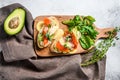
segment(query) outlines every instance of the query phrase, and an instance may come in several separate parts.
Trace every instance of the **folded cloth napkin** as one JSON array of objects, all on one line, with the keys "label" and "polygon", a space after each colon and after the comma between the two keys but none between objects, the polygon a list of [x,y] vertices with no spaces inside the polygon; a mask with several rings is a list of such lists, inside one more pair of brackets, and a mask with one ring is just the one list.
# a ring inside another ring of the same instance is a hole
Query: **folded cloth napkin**
[{"label": "folded cloth napkin", "polygon": [[[78,54],[75,55],[65,56],[46,58],[37,57],[34,51],[33,44],[33,30],[32,26],[33,20],[31,13],[24,7],[21,5],[17,3],[14,4],[10,5],[9,5],[0,9],[0,46],[2,51],[0,53],[0,80],[104,80],[105,76],[105,64],[106,58],[105,58],[98,62],[94,64],[87,67],[81,67],[80,65],[81,61],[88,57],[86,55],[82,55],[82,56]],[[26,16],[25,25],[22,31],[18,34],[14,36],[7,36],[3,29],[3,24],[6,17],[16,8],[18,8],[19,7],[24,8],[26,11]]]},{"label": "folded cloth napkin", "polygon": [[[33,43],[33,26],[32,28],[33,19],[31,14],[26,8],[19,4],[14,4],[12,5],[11,5],[4,7],[0,9],[0,42],[2,51],[5,61],[9,62],[12,61],[27,59],[32,57],[36,57],[35,52],[34,54]],[[4,21],[9,14],[16,8],[20,8],[18,7],[25,9],[26,13],[26,16],[25,23],[24,27],[22,31],[16,35],[12,36],[8,36],[4,31],[3,26],[4,28]]]}]

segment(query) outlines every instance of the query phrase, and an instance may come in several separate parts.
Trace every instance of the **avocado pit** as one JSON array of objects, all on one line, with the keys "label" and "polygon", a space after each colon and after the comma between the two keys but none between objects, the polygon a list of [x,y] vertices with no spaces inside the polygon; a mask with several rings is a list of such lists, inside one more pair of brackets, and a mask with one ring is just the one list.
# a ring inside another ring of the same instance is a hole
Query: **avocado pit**
[{"label": "avocado pit", "polygon": [[18,27],[19,25],[19,21],[20,23],[19,17],[15,17],[11,19],[9,23],[9,28],[14,29]]}]

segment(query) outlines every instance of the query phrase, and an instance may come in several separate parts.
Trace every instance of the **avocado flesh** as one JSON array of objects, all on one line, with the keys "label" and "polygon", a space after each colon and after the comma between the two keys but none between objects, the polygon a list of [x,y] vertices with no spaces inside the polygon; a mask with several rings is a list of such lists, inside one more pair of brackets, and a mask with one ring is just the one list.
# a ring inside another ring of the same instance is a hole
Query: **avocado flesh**
[{"label": "avocado flesh", "polygon": [[[20,32],[24,26],[25,20],[25,10],[21,8],[16,8],[16,9],[12,11],[8,17],[6,19],[4,23],[4,31],[9,35],[14,35]],[[17,21],[16,22],[16,20],[17,20]]]}]

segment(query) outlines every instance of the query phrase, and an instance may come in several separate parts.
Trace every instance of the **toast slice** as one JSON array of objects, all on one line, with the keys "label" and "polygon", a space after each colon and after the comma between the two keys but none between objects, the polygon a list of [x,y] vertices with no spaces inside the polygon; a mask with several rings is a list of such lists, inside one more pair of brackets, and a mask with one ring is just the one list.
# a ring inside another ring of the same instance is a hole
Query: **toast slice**
[{"label": "toast slice", "polygon": [[[71,32],[69,31],[65,31],[61,32],[63,31],[59,29],[56,33],[55,36],[59,37],[55,39],[50,48],[51,51],[53,52],[60,53],[69,54],[73,54],[77,52],[79,41],[78,40],[80,37],[79,33],[77,36],[77,32],[79,32],[75,29],[74,28]],[[62,35],[59,35],[60,34]]]},{"label": "toast slice", "polygon": [[37,22],[35,26],[37,31],[37,46],[40,48],[44,48],[50,45],[53,39],[54,39],[54,35],[56,31],[59,27],[59,23],[57,19],[54,17],[45,17],[44,19]]}]

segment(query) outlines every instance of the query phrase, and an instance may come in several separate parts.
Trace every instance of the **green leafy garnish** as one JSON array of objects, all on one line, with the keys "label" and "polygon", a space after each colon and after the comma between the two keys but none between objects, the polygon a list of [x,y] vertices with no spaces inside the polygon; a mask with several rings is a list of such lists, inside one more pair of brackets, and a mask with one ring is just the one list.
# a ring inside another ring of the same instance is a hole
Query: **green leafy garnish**
[{"label": "green leafy garnish", "polygon": [[81,16],[77,15],[72,19],[63,21],[62,23],[68,26],[69,31],[72,31],[75,27],[77,30],[78,31],[79,31],[82,36],[80,37],[79,41],[83,49],[87,49],[91,47],[93,44],[94,46],[94,40],[96,39],[98,32],[94,29],[93,22],[95,22],[95,19],[91,16]]},{"label": "green leafy garnish", "polygon": [[93,23],[93,22],[97,21],[91,16],[86,16],[85,18],[89,20],[89,21]]},{"label": "green leafy garnish", "polygon": [[85,36],[81,35],[80,41],[79,39],[81,45],[83,49],[87,49],[91,47],[91,45],[95,44],[94,43],[94,40],[89,37],[90,36]]}]

